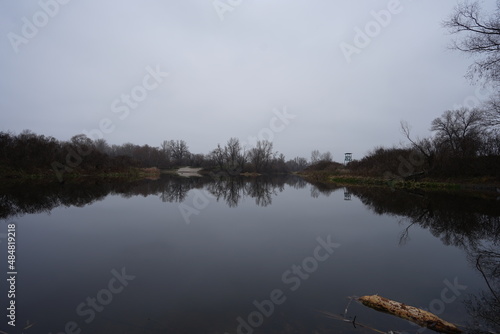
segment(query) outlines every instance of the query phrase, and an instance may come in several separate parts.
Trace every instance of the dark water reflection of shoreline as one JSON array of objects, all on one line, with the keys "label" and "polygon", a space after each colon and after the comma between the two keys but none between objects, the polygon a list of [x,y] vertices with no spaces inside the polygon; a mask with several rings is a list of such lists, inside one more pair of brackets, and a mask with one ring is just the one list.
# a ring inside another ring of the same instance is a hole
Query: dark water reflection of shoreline
[{"label": "dark water reflection of shoreline", "polygon": [[206,188],[216,199],[224,201],[231,207],[237,206],[240,199],[247,196],[255,199],[257,205],[264,206],[271,204],[273,197],[283,190],[285,185],[291,186],[295,188],[304,188],[308,183],[298,176],[278,175],[247,178],[243,177],[224,178],[216,179],[209,177],[197,177],[189,178],[167,175],[163,175],[157,180],[145,180],[130,181],[107,179],[85,179],[61,184],[56,182],[48,183],[38,183],[40,182],[14,184],[0,188],[0,219],[6,220],[20,215],[48,212],[59,206],[71,206],[82,207],[104,199],[107,195],[120,195],[125,198],[136,196],[144,196],[157,195],[164,202],[183,202],[190,190]]},{"label": "dark water reflection of shoreline", "polygon": [[187,178],[164,175],[160,179],[131,181],[92,179],[79,182],[20,184],[9,186],[3,186],[0,190],[0,219],[5,221],[22,215],[49,212],[59,206],[69,206],[82,207],[103,200],[109,195],[119,195],[125,198],[136,196],[158,196],[159,201],[180,203],[187,199],[189,190],[204,189],[220,202],[224,202],[228,207],[235,207],[245,198],[252,198],[258,206],[269,206],[286,186],[298,189],[310,187],[312,197],[328,196],[335,191],[344,191],[346,199],[356,197],[375,214],[401,217],[400,244],[411,242],[412,229],[418,226],[428,230],[445,245],[450,245],[464,250],[470,263],[484,279],[487,289],[475,295],[470,295],[466,301],[466,308],[472,320],[470,332],[493,331],[498,333],[500,328],[500,202],[495,198],[482,198],[461,193],[391,191],[387,188],[338,187],[318,184],[312,185],[299,177],[282,175],[251,178],[237,177],[239,178],[215,179],[207,177],[197,178]]},{"label": "dark water reflection of shoreline", "polygon": [[[453,192],[394,191],[388,188],[381,188],[345,187],[344,191],[347,200],[352,196],[359,198],[364,205],[378,215],[392,215],[400,217],[403,228],[400,235],[400,246],[410,241],[412,227],[419,226],[430,231],[434,237],[439,238],[444,245],[457,247],[463,249],[471,266],[478,271],[486,283],[487,289],[477,294],[470,294],[465,301],[466,309],[472,320],[466,324],[468,333],[499,333],[500,329],[500,200],[491,196],[484,198],[476,194]],[[319,192],[327,194],[338,189],[325,185],[318,185]]]}]

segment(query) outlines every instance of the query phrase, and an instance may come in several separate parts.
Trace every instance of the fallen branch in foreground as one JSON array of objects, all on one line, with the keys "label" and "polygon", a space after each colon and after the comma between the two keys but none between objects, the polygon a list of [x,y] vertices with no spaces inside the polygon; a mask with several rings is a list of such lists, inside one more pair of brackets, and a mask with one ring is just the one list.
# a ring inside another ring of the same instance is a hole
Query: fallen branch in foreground
[{"label": "fallen branch in foreground", "polygon": [[457,334],[462,332],[457,326],[444,320],[429,312],[424,310],[395,301],[376,295],[370,296],[363,296],[358,299],[362,304],[378,311],[384,312],[410,321],[419,325],[420,326],[442,333],[453,334]]}]

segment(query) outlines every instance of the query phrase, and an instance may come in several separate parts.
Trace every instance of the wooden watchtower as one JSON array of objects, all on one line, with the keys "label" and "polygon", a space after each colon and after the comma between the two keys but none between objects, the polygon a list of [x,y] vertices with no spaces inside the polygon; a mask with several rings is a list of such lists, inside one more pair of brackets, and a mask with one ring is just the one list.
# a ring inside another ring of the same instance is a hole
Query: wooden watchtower
[{"label": "wooden watchtower", "polygon": [[344,165],[348,165],[346,164],[352,161],[352,153],[345,153],[345,156]]}]

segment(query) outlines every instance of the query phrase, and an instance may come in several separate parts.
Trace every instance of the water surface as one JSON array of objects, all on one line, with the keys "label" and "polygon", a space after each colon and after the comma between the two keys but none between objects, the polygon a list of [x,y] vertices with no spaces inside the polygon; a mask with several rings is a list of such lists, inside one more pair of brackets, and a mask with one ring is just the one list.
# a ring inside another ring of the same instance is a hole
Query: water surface
[{"label": "water surface", "polygon": [[[350,302],[350,297],[375,294],[431,310],[448,321],[485,330],[498,324],[499,272],[500,202],[495,198],[435,193],[412,193],[379,188],[338,188],[310,184],[295,176],[221,179],[163,176],[158,180],[127,182],[88,181],[77,184],[28,185],[5,188],[1,194],[0,211],[0,233],[6,233],[6,223],[15,222],[17,233],[16,329],[2,321],[0,329],[8,333],[21,333],[27,322],[32,325],[24,333],[164,333],[341,333],[375,332],[340,319],[353,320],[379,330],[415,333],[419,329],[403,320],[371,310],[356,302]],[[1,258],[2,276],[6,278],[6,255]],[[327,318],[321,311],[337,315],[338,319]],[[2,255],[6,246],[6,239],[1,239]],[[2,302],[7,292],[4,285],[1,292]]]}]

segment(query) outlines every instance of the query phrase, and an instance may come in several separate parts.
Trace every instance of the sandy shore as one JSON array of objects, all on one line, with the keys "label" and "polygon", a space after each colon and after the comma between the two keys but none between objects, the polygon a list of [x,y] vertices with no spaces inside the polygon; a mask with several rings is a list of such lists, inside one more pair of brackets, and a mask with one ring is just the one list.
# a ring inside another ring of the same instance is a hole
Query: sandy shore
[{"label": "sandy shore", "polygon": [[195,176],[203,176],[198,172],[203,169],[201,168],[196,168],[186,167],[182,167],[177,170],[177,172],[179,175],[188,177]]}]

